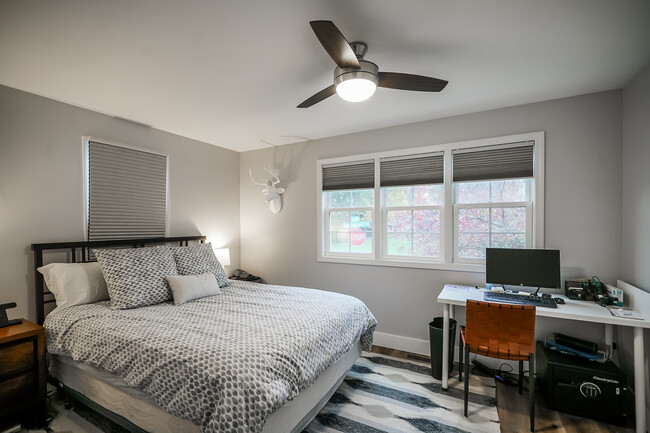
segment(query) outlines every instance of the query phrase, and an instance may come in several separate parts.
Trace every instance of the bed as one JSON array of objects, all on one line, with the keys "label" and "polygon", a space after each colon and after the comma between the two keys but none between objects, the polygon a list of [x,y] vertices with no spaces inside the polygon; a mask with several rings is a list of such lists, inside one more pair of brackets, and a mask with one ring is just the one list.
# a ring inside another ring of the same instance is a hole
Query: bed
[{"label": "bed", "polygon": [[[117,308],[119,298],[56,309],[46,317],[46,307],[54,298],[46,288],[41,273],[35,270],[37,315],[46,330],[50,376],[71,395],[131,431],[156,433],[161,432],[299,432],[311,421],[337,388],[363,349],[369,350],[376,321],[362,302],[349,296],[318,290],[235,281],[221,287],[217,295],[201,297],[176,305],[176,299],[130,308]],[[183,253],[206,241],[202,235],[193,237],[45,244],[33,244],[35,269],[43,266],[46,252],[59,254],[54,260],[60,261],[62,251],[70,263],[87,262],[96,249],[107,283],[113,278],[110,269],[104,266],[103,248],[164,246],[139,250],[138,255],[148,249],[157,254],[173,242]]]}]

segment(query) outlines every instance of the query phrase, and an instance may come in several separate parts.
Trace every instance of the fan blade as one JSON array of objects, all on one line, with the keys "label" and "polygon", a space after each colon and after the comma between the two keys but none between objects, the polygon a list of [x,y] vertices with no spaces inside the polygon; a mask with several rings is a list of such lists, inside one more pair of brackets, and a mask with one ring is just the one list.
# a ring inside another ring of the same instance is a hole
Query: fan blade
[{"label": "fan blade", "polygon": [[296,107],[299,108],[307,108],[317,103],[322,101],[336,93],[336,87],[334,84],[317,93],[306,100]]},{"label": "fan blade", "polygon": [[438,92],[444,89],[448,82],[448,81],[435,78],[417,75],[391,72],[378,72],[379,81],[378,86],[381,87],[394,89],[415,91]]},{"label": "fan blade", "polygon": [[333,22],[329,21],[311,21],[310,24],[314,32],[324,48],[337,65],[342,68],[361,68],[355,54],[348,42]]}]

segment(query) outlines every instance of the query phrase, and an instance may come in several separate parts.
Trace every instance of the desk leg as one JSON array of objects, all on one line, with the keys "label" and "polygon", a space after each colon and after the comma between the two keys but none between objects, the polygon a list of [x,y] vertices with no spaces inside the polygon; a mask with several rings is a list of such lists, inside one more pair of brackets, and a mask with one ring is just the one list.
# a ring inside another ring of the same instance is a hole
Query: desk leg
[{"label": "desk leg", "polygon": [[607,358],[611,358],[613,354],[613,325],[611,324],[605,324],[605,337],[606,353]]},{"label": "desk leg", "polygon": [[450,304],[443,304],[443,333],[442,364],[442,389],[446,391],[448,388],[448,372],[449,344],[449,326]]},{"label": "desk leg", "polygon": [[634,330],[634,368],[635,400],[636,422],[636,433],[646,433],[646,418],[645,395],[645,381],[644,358],[643,328],[635,327]]}]

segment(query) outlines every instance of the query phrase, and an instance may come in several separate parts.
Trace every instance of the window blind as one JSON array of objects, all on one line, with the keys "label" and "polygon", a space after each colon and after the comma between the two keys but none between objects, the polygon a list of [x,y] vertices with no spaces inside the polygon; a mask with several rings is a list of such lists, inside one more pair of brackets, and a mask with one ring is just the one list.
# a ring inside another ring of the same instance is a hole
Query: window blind
[{"label": "window blind", "polygon": [[374,172],[374,161],[362,161],[349,164],[322,166],[322,187],[323,191],[336,190],[374,188],[375,177]]},{"label": "window blind", "polygon": [[444,183],[444,156],[441,152],[440,154],[431,154],[406,157],[392,158],[385,158],[380,161],[380,181],[381,187],[403,186],[410,185],[437,184]]},{"label": "window blind", "polygon": [[165,237],[166,233],[167,185],[167,156],[93,141],[88,142],[88,240],[96,240]]},{"label": "window blind", "polygon": [[516,178],[530,178],[534,176],[534,142],[524,142],[506,146],[495,146],[491,149],[487,148],[453,151],[453,182],[505,179]]}]

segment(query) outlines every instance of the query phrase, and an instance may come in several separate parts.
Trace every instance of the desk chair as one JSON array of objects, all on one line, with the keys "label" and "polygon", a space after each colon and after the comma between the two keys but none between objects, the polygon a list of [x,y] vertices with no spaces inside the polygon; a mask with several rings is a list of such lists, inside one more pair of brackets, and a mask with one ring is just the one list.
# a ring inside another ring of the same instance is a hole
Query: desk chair
[{"label": "desk chair", "polygon": [[468,406],[469,376],[469,352],[495,358],[519,361],[519,393],[522,394],[523,384],[523,361],[528,360],[529,366],[530,429],[534,431],[534,381],[535,320],[536,312],[534,306],[493,303],[483,301],[467,300],[466,305],[466,325],[460,329],[459,352],[459,381],[463,381],[463,365],[465,370],[464,399],[464,416],[467,417]]}]

